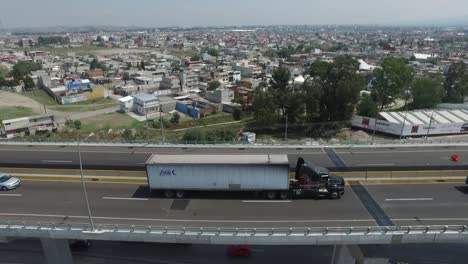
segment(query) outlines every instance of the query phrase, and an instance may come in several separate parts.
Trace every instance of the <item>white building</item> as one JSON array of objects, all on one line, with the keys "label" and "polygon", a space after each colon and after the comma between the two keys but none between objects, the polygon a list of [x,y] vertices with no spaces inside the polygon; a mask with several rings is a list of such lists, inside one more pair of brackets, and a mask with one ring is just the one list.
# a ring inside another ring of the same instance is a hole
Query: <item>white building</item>
[{"label": "white building", "polygon": [[229,89],[217,89],[213,91],[207,92],[206,97],[206,99],[216,103],[231,103],[234,98],[234,91]]},{"label": "white building", "polygon": [[141,93],[140,94],[136,94],[132,95],[133,99],[133,111],[138,114],[142,115],[146,115],[154,113],[159,112],[160,102],[158,95]]},{"label": "white building", "polygon": [[193,72],[181,72],[179,76],[180,77],[180,81],[182,88],[183,91],[198,91],[199,89],[199,76],[197,73]]},{"label": "white building", "polygon": [[134,98],[131,96],[127,96],[119,99],[120,108],[120,112],[125,113],[130,112],[133,108],[133,104]]},{"label": "white building", "polygon": [[380,112],[378,119],[356,115],[352,119],[352,126],[355,127],[378,132],[399,136],[409,137],[414,136],[439,135],[456,134],[468,134],[468,110],[460,109],[448,109],[444,110],[422,110],[402,112]]}]

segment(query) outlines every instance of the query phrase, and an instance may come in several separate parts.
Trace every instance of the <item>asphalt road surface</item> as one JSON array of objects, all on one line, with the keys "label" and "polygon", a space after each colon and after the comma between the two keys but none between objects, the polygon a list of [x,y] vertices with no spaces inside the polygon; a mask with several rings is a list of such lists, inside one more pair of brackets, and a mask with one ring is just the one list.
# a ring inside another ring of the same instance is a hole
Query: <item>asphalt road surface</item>
[{"label": "asphalt road surface", "polygon": [[[192,153],[205,154],[209,153],[216,154],[276,153],[283,153],[288,154],[291,165],[293,168],[298,156],[304,157],[309,162],[335,170],[342,171],[375,170],[430,170],[453,169],[468,169],[468,147],[462,146],[436,147],[417,147],[413,146],[405,147],[347,148],[324,148],[306,149],[298,148],[294,149],[278,148],[196,148],[174,147],[155,148],[137,147],[117,147],[107,146],[103,147],[83,146],[82,151],[84,167],[90,169],[144,170],[144,162],[154,153],[168,153],[175,154]],[[78,168],[78,154],[75,146],[0,145],[0,167],[53,168]],[[450,160],[452,154],[459,154],[461,158],[457,163]]]},{"label": "asphalt road surface", "polygon": [[[226,256],[226,246],[220,245],[180,245],[157,243],[144,243],[101,241],[93,241],[92,247],[85,251],[72,251],[75,264],[102,264],[106,263],[119,264],[198,264],[241,263],[282,264],[286,263],[305,264],[329,264],[332,252],[332,246],[252,246],[253,252],[251,258],[241,259],[234,259]],[[468,257],[467,245],[457,244],[407,244],[403,245],[366,245],[361,247],[364,256],[370,258],[383,258],[392,260],[396,263],[425,264],[439,264],[443,263],[458,264],[465,264]],[[43,264],[45,261],[39,240],[23,239],[0,244],[1,263],[8,263]]]},{"label": "asphalt road surface", "polygon": [[[362,189],[356,192],[355,188],[347,187],[345,195],[339,200],[334,200],[315,198],[295,200],[277,201],[260,200],[244,193],[195,193],[188,199],[179,200],[167,199],[148,192],[146,186],[132,184],[87,183],[88,191],[93,216],[96,223],[107,224],[127,224],[161,226],[262,228],[374,226],[380,224],[376,219],[383,216],[388,218],[394,225],[452,225],[465,224],[468,220],[468,188],[462,184],[444,183],[422,184],[364,185]],[[66,223],[87,223],[87,214],[80,183],[64,182],[24,181],[22,186],[15,190],[0,193],[0,218],[4,221],[30,221]],[[381,209],[381,215],[376,215],[375,210],[369,210],[370,205]]]}]

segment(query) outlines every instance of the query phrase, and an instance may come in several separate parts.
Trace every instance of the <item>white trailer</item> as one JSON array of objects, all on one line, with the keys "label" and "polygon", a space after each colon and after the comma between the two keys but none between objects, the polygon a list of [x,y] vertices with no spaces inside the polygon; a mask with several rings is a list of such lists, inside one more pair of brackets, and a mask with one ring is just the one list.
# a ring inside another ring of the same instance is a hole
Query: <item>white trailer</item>
[{"label": "white trailer", "polygon": [[330,175],[327,169],[307,164],[303,158],[298,158],[296,166],[294,179],[290,179],[289,171],[290,167],[287,155],[275,154],[227,155],[223,154],[215,155],[193,155],[181,154],[163,155],[153,154],[146,163],[146,167],[149,187],[151,190],[162,191],[165,197],[170,198],[175,197],[180,198],[184,197],[186,191],[246,191],[261,192],[268,199],[295,197],[301,197],[309,194],[329,197],[333,199],[339,199],[344,193],[345,180],[341,177]]},{"label": "white trailer", "polygon": [[149,186],[151,190],[163,191],[165,196],[169,198],[175,196],[179,198],[183,197],[186,191],[200,191],[204,190],[211,191],[288,191],[290,186],[289,169],[289,163],[287,155],[277,154],[228,155],[223,154],[219,155],[188,155],[184,154],[180,155],[164,155],[154,154],[146,161],[146,167]]}]

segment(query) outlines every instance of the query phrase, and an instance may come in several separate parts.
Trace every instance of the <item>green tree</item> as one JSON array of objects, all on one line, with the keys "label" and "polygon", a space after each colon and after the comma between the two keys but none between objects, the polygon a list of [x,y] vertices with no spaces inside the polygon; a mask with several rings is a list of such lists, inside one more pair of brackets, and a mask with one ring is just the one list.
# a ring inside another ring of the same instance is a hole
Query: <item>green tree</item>
[{"label": "green tree", "polygon": [[[313,63],[310,68],[309,73],[313,79],[311,88],[313,88],[312,94],[321,94],[320,101],[319,112],[320,120],[325,121],[349,120],[359,99],[359,92],[364,86],[364,80],[357,72],[360,64],[350,56],[338,56],[333,63],[321,62]],[[314,86],[322,87],[320,89]]]},{"label": "green tree", "polygon": [[95,58],[91,61],[90,66],[90,70],[94,70],[98,68],[99,68],[99,63],[97,59],[98,58]]},{"label": "green tree", "polygon": [[130,62],[127,62],[126,66],[128,70],[131,69],[132,65]]},{"label": "green tree", "polygon": [[403,58],[389,57],[384,59],[382,63],[382,68],[375,71],[376,83],[373,91],[376,98],[380,106],[380,111],[383,111],[384,106],[392,102],[394,98],[403,94],[403,92],[407,90],[413,79],[413,70],[411,66],[406,65]]},{"label": "green tree", "polygon": [[301,89],[303,92],[303,98],[305,106],[306,120],[310,122],[316,121],[320,116],[321,99],[322,95],[322,89],[318,82],[315,82],[310,79],[307,79],[302,86]]},{"label": "green tree", "polygon": [[467,93],[468,87],[468,77],[467,66],[462,60],[461,62],[453,63],[449,68],[444,85],[445,92],[445,96],[443,98],[443,102],[452,103],[464,103],[464,98]]},{"label": "green tree", "polygon": [[209,48],[207,52],[210,56],[217,57],[219,56],[219,53],[217,49],[213,48]]},{"label": "green tree", "polygon": [[274,70],[272,75],[272,79],[270,81],[270,90],[276,102],[284,118],[285,116],[289,105],[288,102],[288,97],[292,91],[292,87],[289,83],[290,79],[290,73],[288,69],[284,67],[280,67]]},{"label": "green tree", "polygon": [[252,108],[254,112],[254,117],[256,125],[263,127],[269,127],[272,125],[277,123],[279,119],[278,110],[277,112],[278,107],[275,98],[271,92],[263,90],[263,87],[258,87],[254,93],[254,97],[252,105]]},{"label": "green tree", "polygon": [[440,80],[434,80],[427,78],[420,78],[422,79],[417,79],[413,81],[412,88],[412,95],[413,97],[412,108],[417,109],[432,108],[441,102],[444,94],[444,90]]},{"label": "green tree", "polygon": [[141,60],[140,65],[141,69],[145,70],[145,64],[144,60]]},{"label": "green tree", "polygon": [[357,114],[362,116],[371,117],[376,117],[378,114],[378,108],[377,103],[373,100],[371,96],[367,95],[364,95],[361,99],[361,100],[357,106]]},{"label": "green tree", "polygon": [[189,59],[192,61],[200,61],[201,59],[200,55],[196,54]]},{"label": "green tree", "polygon": [[24,86],[25,90],[29,91],[33,89],[35,86],[33,79],[28,75],[25,77],[24,78],[23,83],[24,81]]},{"label": "green tree", "polygon": [[206,135],[205,131],[199,128],[193,128],[195,129],[190,129],[185,132],[183,136],[183,140],[187,142],[196,142],[205,141],[206,139]]},{"label": "green tree", "polygon": [[78,71],[78,66],[79,66],[78,62],[74,62],[75,73],[79,72]]},{"label": "green tree", "polygon": [[170,120],[171,123],[174,124],[179,124],[180,120],[180,114],[176,112],[172,115],[172,116]]},{"label": "green tree", "polygon": [[20,80],[24,79],[26,75],[30,74],[33,71],[40,70],[42,69],[42,65],[40,62],[20,61],[14,65],[12,70],[10,74],[14,78],[17,83],[18,84]]},{"label": "green tree", "polygon": [[234,120],[238,121],[241,120],[242,111],[240,109],[236,108],[235,108],[232,114]]},{"label": "green tree", "polygon": [[212,91],[220,87],[221,85],[222,84],[218,81],[211,81],[213,82],[209,82],[208,85],[208,90],[211,91]]},{"label": "green tree", "polygon": [[125,81],[131,80],[130,79],[130,74],[128,72],[124,72],[123,75],[122,79]]}]

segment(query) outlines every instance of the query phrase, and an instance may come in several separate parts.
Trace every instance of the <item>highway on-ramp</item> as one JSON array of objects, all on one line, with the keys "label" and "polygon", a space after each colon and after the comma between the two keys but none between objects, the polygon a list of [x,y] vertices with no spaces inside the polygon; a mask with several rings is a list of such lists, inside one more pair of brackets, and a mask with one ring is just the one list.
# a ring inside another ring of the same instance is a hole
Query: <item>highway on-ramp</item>
[{"label": "highway on-ramp", "polygon": [[[248,194],[230,193],[196,193],[186,199],[165,199],[153,193],[149,193],[146,185],[141,183],[101,183],[88,182],[87,187],[93,216],[96,224],[118,224],[164,226],[252,228],[331,227],[371,226],[382,225],[453,225],[466,224],[468,220],[468,188],[461,183],[375,184],[347,186],[345,195],[340,200],[318,199],[283,200],[273,201],[258,199]],[[87,223],[88,219],[80,181],[65,180],[61,181],[46,181],[24,180],[22,186],[12,191],[0,192],[0,218],[4,221],[12,221],[70,223]],[[387,218],[387,222],[380,221]]]}]

